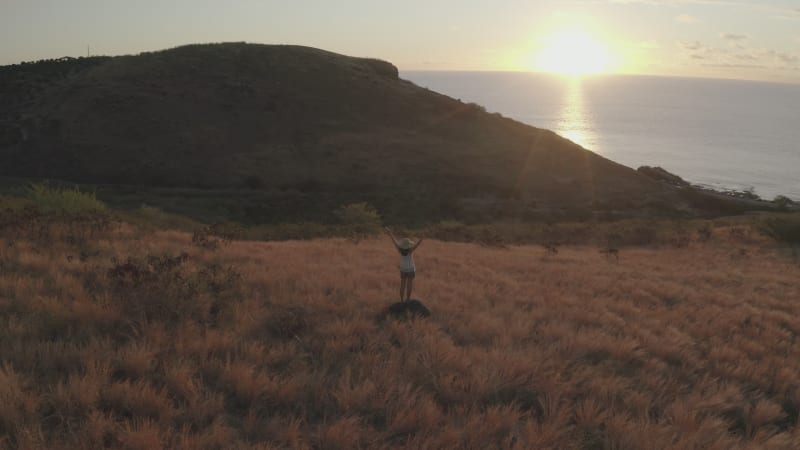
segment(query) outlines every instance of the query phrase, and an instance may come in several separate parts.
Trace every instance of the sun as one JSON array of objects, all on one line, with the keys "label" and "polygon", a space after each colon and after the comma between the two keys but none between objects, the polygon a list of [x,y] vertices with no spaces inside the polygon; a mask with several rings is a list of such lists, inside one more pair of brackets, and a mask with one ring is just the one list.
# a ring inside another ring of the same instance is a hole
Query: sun
[{"label": "sun", "polygon": [[544,39],[544,45],[538,56],[536,69],[541,71],[576,76],[580,75],[606,73],[610,65],[610,56],[607,46],[584,31],[574,30],[571,31],[563,31],[552,34]]}]

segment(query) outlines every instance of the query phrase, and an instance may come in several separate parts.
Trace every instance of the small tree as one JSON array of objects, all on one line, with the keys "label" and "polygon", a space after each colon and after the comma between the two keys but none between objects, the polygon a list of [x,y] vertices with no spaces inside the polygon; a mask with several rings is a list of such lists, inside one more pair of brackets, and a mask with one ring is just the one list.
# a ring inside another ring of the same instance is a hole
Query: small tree
[{"label": "small tree", "polygon": [[784,211],[788,210],[790,206],[794,205],[794,201],[787,197],[782,195],[778,195],[773,199],[773,203],[781,210]]},{"label": "small tree", "polygon": [[334,213],[346,234],[357,240],[380,232],[382,225],[382,221],[378,211],[365,202],[344,205],[334,212]]}]

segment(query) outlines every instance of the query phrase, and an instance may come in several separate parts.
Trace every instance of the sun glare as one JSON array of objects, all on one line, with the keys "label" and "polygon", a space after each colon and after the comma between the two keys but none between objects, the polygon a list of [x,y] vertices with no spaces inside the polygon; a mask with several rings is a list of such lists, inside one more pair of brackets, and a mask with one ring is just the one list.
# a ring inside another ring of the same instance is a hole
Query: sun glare
[{"label": "sun glare", "polygon": [[563,31],[547,37],[544,41],[544,46],[538,57],[536,68],[541,71],[570,75],[579,75],[603,73],[608,70],[610,63],[610,55],[607,47],[587,33],[582,31]]}]

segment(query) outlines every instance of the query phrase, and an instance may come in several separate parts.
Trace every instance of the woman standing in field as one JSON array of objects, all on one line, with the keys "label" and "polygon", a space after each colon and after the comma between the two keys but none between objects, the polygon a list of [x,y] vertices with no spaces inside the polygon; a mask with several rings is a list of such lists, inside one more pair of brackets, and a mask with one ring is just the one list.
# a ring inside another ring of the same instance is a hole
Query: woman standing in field
[{"label": "woman standing in field", "polygon": [[400,298],[403,302],[405,292],[405,301],[409,300],[412,292],[413,282],[415,275],[415,266],[412,254],[419,246],[423,239],[421,238],[415,243],[407,238],[403,238],[398,241],[395,237],[390,229],[386,226],[386,230],[393,242],[396,248],[401,255],[400,272]]}]

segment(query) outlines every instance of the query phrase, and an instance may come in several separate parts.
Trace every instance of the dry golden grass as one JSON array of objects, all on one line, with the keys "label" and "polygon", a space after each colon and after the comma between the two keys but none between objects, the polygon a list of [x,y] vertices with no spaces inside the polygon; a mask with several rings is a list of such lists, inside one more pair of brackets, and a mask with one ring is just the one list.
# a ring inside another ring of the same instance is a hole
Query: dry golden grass
[{"label": "dry golden grass", "polygon": [[409,322],[379,321],[375,317],[397,297],[397,256],[387,239],[351,243],[346,240],[266,243],[234,242],[214,252],[191,245],[192,235],[174,232],[143,233],[126,226],[76,247],[61,240],[0,239],[0,447],[25,449],[292,448],[350,449],[355,448],[562,448],[667,449],[800,448],[800,344],[800,267],[774,250],[772,243],[752,235],[716,230],[707,242],[693,242],[684,248],[621,248],[618,263],[604,257],[596,247],[560,247],[557,255],[544,256],[541,246],[490,248],[475,245],[426,241],[418,252],[415,293],[433,312],[429,319]]}]

